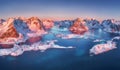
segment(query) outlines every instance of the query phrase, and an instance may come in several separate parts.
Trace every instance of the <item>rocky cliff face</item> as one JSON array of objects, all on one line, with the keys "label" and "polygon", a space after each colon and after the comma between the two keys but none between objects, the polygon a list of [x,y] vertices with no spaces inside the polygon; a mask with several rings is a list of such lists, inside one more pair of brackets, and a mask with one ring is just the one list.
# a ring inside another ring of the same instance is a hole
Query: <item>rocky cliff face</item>
[{"label": "rocky cliff face", "polygon": [[32,17],[27,20],[27,24],[30,30],[34,32],[36,32],[40,30],[44,30],[43,25],[39,18],[35,17]]},{"label": "rocky cliff face", "polygon": [[5,20],[4,19],[0,19],[0,26]]},{"label": "rocky cliff face", "polygon": [[18,40],[22,38],[24,40],[25,37],[28,37],[28,33],[29,35],[33,35],[32,36],[28,38],[29,42],[33,43],[35,40],[35,42],[41,39],[36,39],[38,38],[34,36],[37,36],[34,34],[40,35],[38,34],[43,34],[39,32],[45,31],[44,30],[44,28],[42,23],[39,18],[35,17],[32,17],[28,19],[14,18],[10,18],[3,23],[2,24],[0,27],[0,46],[5,47],[11,47],[11,45],[18,41]]},{"label": "rocky cliff face", "polygon": [[0,46],[3,48],[12,48],[13,47],[13,43],[15,43],[15,41],[19,38],[19,34],[16,30],[14,26],[14,20],[15,19],[11,18],[9,19],[0,26]]},{"label": "rocky cliff face", "polygon": [[73,25],[70,27],[70,31],[73,33],[78,34],[83,34],[88,31],[88,27],[85,25],[85,21],[82,19],[79,18],[75,20]]},{"label": "rocky cliff face", "polygon": [[73,20],[65,20],[63,21],[56,21],[55,24],[57,26],[59,26],[59,28],[68,28],[69,29],[73,24],[74,23]]},{"label": "rocky cliff face", "polygon": [[101,25],[104,31],[115,33],[120,33],[120,22],[115,21],[108,19],[110,20],[104,20]]},{"label": "rocky cliff face", "polygon": [[[120,33],[120,22],[115,21],[111,20],[104,20],[100,23],[99,21],[91,19],[89,20],[87,20],[79,18],[75,20],[71,20],[57,21],[53,21],[48,19],[46,20],[41,20],[37,17],[33,17],[26,19],[28,18],[24,18],[18,17],[20,18],[10,18],[7,20],[5,20],[1,19],[0,22],[0,46],[7,47],[11,47],[13,44],[18,43],[18,39],[19,40],[25,43],[25,42],[34,43],[41,40],[42,38],[42,34],[44,34],[44,33],[49,31],[49,29],[50,29],[54,26],[58,26],[59,29],[65,28],[72,32],[73,34],[77,34],[82,35],[86,33],[88,31],[92,29],[92,30],[95,29],[99,29],[99,28],[104,31],[116,33]],[[22,40],[27,39],[24,41]]]},{"label": "rocky cliff face", "polygon": [[15,38],[19,37],[19,35],[14,26],[14,19],[10,18],[11,19],[8,19],[6,23],[3,24],[0,28],[0,39],[3,40],[9,38]]},{"label": "rocky cliff face", "polygon": [[51,29],[54,25],[54,21],[50,20],[43,20],[42,23],[45,29],[46,30]]},{"label": "rocky cliff face", "polygon": [[22,34],[22,35],[26,36],[26,34],[31,32],[31,31],[28,26],[27,23],[27,19],[20,18],[16,18],[14,21],[14,26],[17,32]]},{"label": "rocky cliff face", "polygon": [[98,29],[102,26],[100,26],[100,22],[98,20],[92,19],[86,19],[85,21],[87,26],[88,26],[89,29]]}]

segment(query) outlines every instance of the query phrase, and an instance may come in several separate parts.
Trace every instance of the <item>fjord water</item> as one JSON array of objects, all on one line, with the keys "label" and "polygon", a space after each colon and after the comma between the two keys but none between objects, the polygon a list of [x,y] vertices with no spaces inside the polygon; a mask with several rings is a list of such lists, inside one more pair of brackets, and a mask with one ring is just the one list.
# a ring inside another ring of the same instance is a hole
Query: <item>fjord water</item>
[{"label": "fjord water", "polygon": [[111,40],[113,37],[118,36],[120,35],[118,34],[111,33],[105,32],[101,32],[99,30],[93,31],[93,34],[96,36],[92,37],[90,34],[87,39],[83,38],[64,39],[63,39],[55,37],[55,35],[51,33],[44,36],[43,37],[42,41],[51,40],[59,40],[55,43],[61,46],[72,46],[76,48],[64,49],[49,49],[44,52],[37,51],[33,51],[25,52],[21,55],[16,57],[10,56],[4,56],[0,57],[0,69],[3,70],[27,70],[25,69],[32,70],[108,70],[115,70],[120,69],[120,47],[119,49],[120,43],[119,45],[120,41],[118,40],[116,40],[117,45],[117,49],[112,50],[108,52],[93,56],[90,56],[89,51],[93,46],[97,44],[101,43],[103,42],[95,43],[97,42],[92,42],[96,39],[103,39],[107,41],[107,40]]}]

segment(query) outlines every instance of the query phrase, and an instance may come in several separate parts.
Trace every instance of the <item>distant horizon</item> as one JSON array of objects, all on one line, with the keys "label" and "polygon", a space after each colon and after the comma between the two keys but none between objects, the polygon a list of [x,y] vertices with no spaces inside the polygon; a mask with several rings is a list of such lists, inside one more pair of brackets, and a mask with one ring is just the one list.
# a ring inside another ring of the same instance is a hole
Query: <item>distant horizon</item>
[{"label": "distant horizon", "polygon": [[18,16],[26,16],[24,17],[36,16],[42,18],[57,18],[62,19],[66,18],[70,19],[82,17],[83,18],[89,18],[102,19],[100,20],[107,19],[111,19],[120,20],[120,13],[119,15],[120,11],[120,0],[108,0],[110,1],[106,0],[0,0],[0,18],[6,18]]},{"label": "distant horizon", "polygon": [[105,19],[101,18],[97,18],[87,17],[46,17],[34,16],[13,16],[9,17],[5,17],[1,18],[0,16],[0,19],[5,19],[6,20],[10,18],[17,18],[22,17],[26,18],[37,17],[40,19],[44,20],[44,19],[57,20],[73,20],[78,18],[85,19],[91,19],[102,20],[106,20],[111,19],[112,20],[113,19],[117,21],[120,21],[120,19],[108,18],[103,18]]}]

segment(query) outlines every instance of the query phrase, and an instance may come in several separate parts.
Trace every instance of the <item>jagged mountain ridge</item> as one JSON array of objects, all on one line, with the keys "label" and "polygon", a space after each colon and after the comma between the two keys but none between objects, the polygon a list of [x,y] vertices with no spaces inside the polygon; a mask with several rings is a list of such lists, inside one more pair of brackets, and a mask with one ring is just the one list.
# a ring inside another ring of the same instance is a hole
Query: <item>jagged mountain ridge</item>
[{"label": "jagged mountain ridge", "polygon": [[[21,36],[24,40],[25,37],[33,37],[35,35],[39,35],[44,34],[45,30],[45,24],[44,26],[42,22],[39,18],[35,17],[32,17],[27,19],[25,18],[10,18],[7,20],[1,23],[0,28],[0,43],[2,43],[7,44],[5,43],[9,42],[9,44],[13,43],[19,40]],[[12,39],[12,43],[11,41]],[[52,24],[53,26],[53,23]]]},{"label": "jagged mountain ridge", "polygon": [[24,18],[21,17],[17,18],[10,18],[7,20],[1,19],[0,22],[1,22],[0,29],[0,42],[1,44],[6,42],[7,44],[7,42],[11,43],[11,40],[13,44],[14,43],[20,39],[25,39],[26,37],[30,37],[26,40],[30,40],[32,39],[33,41],[35,35],[37,39],[37,36],[40,36],[45,33],[43,32],[48,32],[48,30],[55,26],[58,26],[60,28],[65,28],[70,29],[68,30],[75,34],[79,34],[81,35],[92,29],[101,29],[108,32],[119,33],[120,33],[120,22],[115,21],[108,19],[110,20],[104,20],[101,22],[95,19],[86,19],[78,18],[74,20],[69,20],[59,21],[47,20],[48,19],[44,20],[39,19],[41,18],[36,17]]},{"label": "jagged mountain ridge", "polygon": [[85,21],[82,19],[79,18],[75,20],[72,26],[70,26],[70,30],[72,33],[79,34],[83,34],[88,31],[88,27],[85,25]]},{"label": "jagged mountain ridge", "polygon": [[2,25],[0,27],[0,39],[4,39],[8,38],[13,37],[15,38],[19,36],[19,35],[14,26],[13,21],[15,20],[11,19],[8,19],[7,22],[6,22]]}]

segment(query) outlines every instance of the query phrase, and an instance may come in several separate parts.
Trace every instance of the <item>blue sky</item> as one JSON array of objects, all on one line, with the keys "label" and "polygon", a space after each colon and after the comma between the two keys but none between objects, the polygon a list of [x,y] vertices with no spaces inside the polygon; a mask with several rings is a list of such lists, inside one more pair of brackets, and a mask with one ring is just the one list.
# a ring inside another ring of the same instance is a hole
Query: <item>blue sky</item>
[{"label": "blue sky", "polygon": [[0,18],[5,18],[17,16],[26,16],[24,17],[37,16],[43,18],[47,18],[51,17],[58,18],[75,18],[79,17],[88,18],[86,17],[101,19],[105,19],[109,18],[120,19],[120,0],[0,0]]}]

